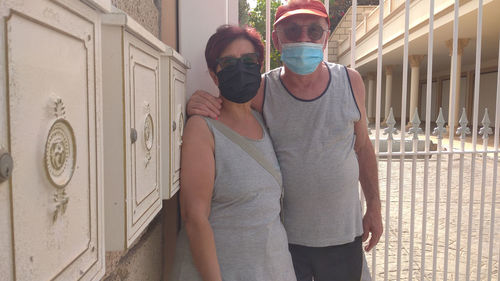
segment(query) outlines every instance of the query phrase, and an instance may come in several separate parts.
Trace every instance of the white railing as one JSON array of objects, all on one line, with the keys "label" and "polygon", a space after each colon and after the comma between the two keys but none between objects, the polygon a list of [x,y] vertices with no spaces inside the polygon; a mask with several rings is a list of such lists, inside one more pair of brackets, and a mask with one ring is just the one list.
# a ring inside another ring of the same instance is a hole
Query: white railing
[{"label": "white railing", "polygon": [[[477,0],[477,19],[474,94],[472,119],[470,125],[464,107],[460,115],[456,114],[454,105],[459,91],[456,83],[451,83],[449,110],[451,114],[444,116],[440,108],[437,120],[431,120],[434,48],[434,24],[435,4],[440,5],[438,10],[443,11],[444,4],[429,0],[427,60],[425,99],[425,123],[422,131],[417,109],[409,124],[405,123],[407,112],[408,67],[410,27],[410,1],[388,1],[383,2],[358,25],[352,24],[350,36],[339,44],[339,55],[350,56],[352,66],[356,66],[356,53],[358,40],[374,28],[378,28],[378,36],[375,114],[373,141],[379,161],[380,182],[384,212],[385,232],[379,245],[369,255],[372,279],[395,280],[485,280],[500,279],[499,266],[500,235],[497,220],[497,208],[498,130],[493,131],[487,110],[479,113],[483,11],[483,0]],[[382,72],[384,54],[384,19],[404,3],[404,31],[403,40],[401,106],[399,133],[396,129],[392,108],[384,124],[385,128],[381,128]],[[453,4],[453,32],[450,81],[458,80],[457,66],[461,54],[459,38],[460,5],[467,1],[455,0]],[[495,110],[494,128],[500,128],[500,73],[497,78],[496,104],[488,105]],[[482,145],[477,143],[478,134],[483,138]],[[407,140],[411,141],[411,149],[405,148]],[[493,136],[494,146],[487,146]],[[382,144],[388,146],[383,152],[380,148]],[[437,142],[436,148],[431,149],[432,142]],[[419,148],[419,142],[424,142],[424,148]],[[393,150],[399,143],[399,153]],[[374,16],[378,16],[378,22],[374,24]],[[382,139],[380,131],[388,136]],[[456,128],[456,117],[460,119]],[[352,10],[356,11],[354,0]]]}]

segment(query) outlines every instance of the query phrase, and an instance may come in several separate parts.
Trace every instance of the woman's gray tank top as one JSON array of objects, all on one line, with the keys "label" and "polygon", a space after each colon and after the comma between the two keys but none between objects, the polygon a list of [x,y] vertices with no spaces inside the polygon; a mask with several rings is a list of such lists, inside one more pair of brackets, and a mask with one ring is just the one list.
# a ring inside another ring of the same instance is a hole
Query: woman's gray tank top
[{"label": "woman's gray tank top", "polygon": [[[223,280],[268,281],[285,281],[296,280],[288,247],[287,237],[279,216],[280,208],[281,187],[272,175],[268,172],[239,146],[230,140],[213,126],[211,119],[205,118],[206,122],[214,137],[215,149],[215,179],[209,221],[213,230],[217,254]],[[172,280],[195,281],[201,279],[194,265],[189,247],[189,240],[183,226],[178,237]],[[279,166],[268,134],[258,113],[254,113],[263,129],[263,138],[259,140],[245,139],[263,154],[270,163],[279,171]]]},{"label": "woman's gray tank top", "polygon": [[283,176],[285,226],[290,243],[314,247],[321,247],[344,244],[352,241],[363,232],[358,187],[359,172],[357,159],[354,149],[355,136],[354,131],[354,123],[360,119],[360,113],[352,92],[346,68],[338,64],[326,63],[330,73],[330,80],[326,89],[318,98],[311,100],[302,100],[292,95],[280,80],[281,68],[273,70],[265,75],[265,94],[263,108],[263,115],[271,136]]}]

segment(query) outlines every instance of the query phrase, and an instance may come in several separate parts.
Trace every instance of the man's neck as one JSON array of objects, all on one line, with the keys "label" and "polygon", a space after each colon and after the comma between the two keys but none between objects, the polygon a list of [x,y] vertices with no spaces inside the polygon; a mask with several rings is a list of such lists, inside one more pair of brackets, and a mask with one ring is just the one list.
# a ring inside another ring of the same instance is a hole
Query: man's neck
[{"label": "man's neck", "polygon": [[329,79],[329,72],[326,65],[322,61],[318,66],[315,71],[310,74],[306,75],[300,75],[295,73],[285,66],[284,67],[281,73],[281,78],[286,87],[295,97],[308,100],[313,99],[317,97],[323,93],[327,86]]}]

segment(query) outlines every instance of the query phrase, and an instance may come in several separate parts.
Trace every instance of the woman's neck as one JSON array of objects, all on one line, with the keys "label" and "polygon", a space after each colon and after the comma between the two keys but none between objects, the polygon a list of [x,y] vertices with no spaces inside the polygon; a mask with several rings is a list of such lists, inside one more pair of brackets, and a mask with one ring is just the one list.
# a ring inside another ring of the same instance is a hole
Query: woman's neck
[{"label": "woman's neck", "polygon": [[222,119],[228,119],[236,121],[243,121],[248,120],[249,117],[253,117],[252,113],[251,112],[251,102],[243,103],[242,104],[238,103],[231,102],[225,99],[223,99],[222,107],[220,116],[218,116]]},{"label": "woman's neck", "polygon": [[223,98],[223,102],[221,112],[219,116],[219,120],[239,134],[248,138],[252,139],[257,140],[262,138],[264,134],[263,130],[260,125],[256,118],[252,113],[251,102],[240,104],[229,101]]}]

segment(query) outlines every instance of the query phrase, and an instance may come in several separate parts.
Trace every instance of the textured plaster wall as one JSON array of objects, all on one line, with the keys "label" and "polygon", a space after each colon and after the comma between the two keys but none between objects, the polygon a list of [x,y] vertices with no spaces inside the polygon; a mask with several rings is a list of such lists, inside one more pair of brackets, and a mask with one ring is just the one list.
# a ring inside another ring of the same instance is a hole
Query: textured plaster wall
[{"label": "textured plaster wall", "polygon": [[106,253],[106,274],[103,279],[106,281],[155,281],[162,280],[162,259],[162,217],[161,213],[153,220],[140,239],[127,251],[115,251]]},{"label": "textured plaster wall", "polygon": [[116,7],[124,11],[145,28],[158,38],[160,38],[160,32],[159,23],[160,13],[158,8],[154,0],[112,0],[112,4]]}]

